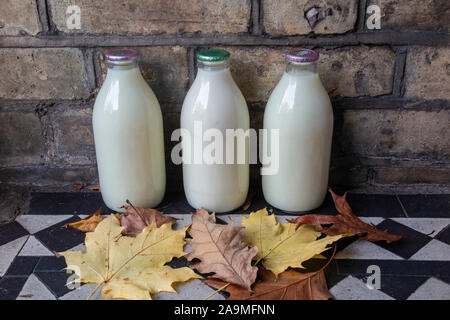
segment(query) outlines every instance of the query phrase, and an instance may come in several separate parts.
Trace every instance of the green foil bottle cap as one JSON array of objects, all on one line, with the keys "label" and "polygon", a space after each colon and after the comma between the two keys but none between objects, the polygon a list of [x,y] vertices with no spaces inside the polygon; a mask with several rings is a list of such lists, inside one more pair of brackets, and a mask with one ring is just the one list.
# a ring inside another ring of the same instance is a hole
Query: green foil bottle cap
[{"label": "green foil bottle cap", "polygon": [[200,50],[196,55],[196,56],[199,61],[208,62],[215,62],[224,61],[230,58],[230,53],[227,51],[223,49],[203,49],[205,50]]}]

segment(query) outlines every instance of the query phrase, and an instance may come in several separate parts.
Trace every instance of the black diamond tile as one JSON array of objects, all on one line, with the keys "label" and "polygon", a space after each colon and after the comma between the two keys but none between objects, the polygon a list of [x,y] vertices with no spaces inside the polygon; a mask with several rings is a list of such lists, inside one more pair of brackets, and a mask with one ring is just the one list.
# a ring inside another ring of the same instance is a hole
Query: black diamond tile
[{"label": "black diamond tile", "polygon": [[29,214],[37,214],[42,215],[57,214],[61,215],[66,214],[91,214],[101,207],[107,212],[108,210],[101,197],[101,193],[95,192],[84,193],[80,192],[52,193],[43,193],[40,192],[36,193],[32,193],[30,204]]},{"label": "black diamond tile", "polygon": [[0,226],[0,246],[15,240],[21,237],[29,234],[30,233],[17,222],[15,221],[10,223]]},{"label": "black diamond tile", "polygon": [[[324,270],[325,275],[328,287],[329,289],[338,283],[347,276],[338,274],[336,260],[332,260]],[[301,273],[305,273],[317,271],[321,269],[321,268],[328,263],[328,259],[309,259],[303,263],[304,269],[294,269]]]},{"label": "black diamond tile", "polygon": [[39,257],[33,256],[16,256],[15,258],[9,267],[6,273],[6,276],[29,276],[33,271],[36,265],[39,260]]},{"label": "black diamond tile", "polygon": [[435,237],[435,239],[437,239],[450,245],[450,226],[447,226],[447,227],[440,231]]},{"label": "black diamond tile", "polygon": [[67,223],[78,221],[81,220],[75,216],[71,218],[54,225],[48,228],[35,233],[35,237],[39,240],[48,248],[53,251],[60,252],[65,251],[83,242],[85,237],[85,234],[75,229],[71,228],[64,229],[60,228]]},{"label": "black diamond tile", "polygon": [[28,277],[8,277],[6,276],[1,279],[0,280],[0,300],[13,300],[17,298],[17,297],[20,293]]},{"label": "black diamond tile", "polygon": [[330,289],[336,285],[345,278],[347,277],[347,276],[336,273],[328,272],[327,269],[323,272],[325,272],[325,275],[328,288]]},{"label": "black diamond tile", "polygon": [[400,235],[403,237],[398,241],[390,243],[386,243],[385,241],[378,241],[374,243],[395,254],[406,259],[410,258],[413,255],[428,243],[432,238],[406,226],[389,219],[386,219],[381,223],[377,225],[377,228],[384,230],[388,230],[389,233],[394,234]]},{"label": "black diamond tile", "polygon": [[52,272],[57,271],[59,272],[63,270],[66,266],[65,260],[64,257],[48,256],[41,256],[35,268],[35,272]]},{"label": "black diamond tile", "polygon": [[71,275],[70,273],[66,273],[64,270],[60,272],[35,272],[34,274],[45,284],[56,297],[60,297],[64,295],[73,290],[74,289],[70,289],[66,286],[67,280]]},{"label": "black diamond tile", "polygon": [[336,260],[338,273],[344,275],[368,275],[367,268],[372,265],[380,266],[381,275],[400,276],[410,276],[437,277],[441,279],[445,279],[450,278],[450,261],[422,261],[400,260],[366,260],[344,259],[340,259]]},{"label": "black diamond tile", "polygon": [[[353,194],[349,193],[347,196],[347,200],[356,216],[367,217],[383,217],[387,218],[392,217],[405,217],[400,204],[395,196],[391,195],[361,194]],[[315,210],[314,213],[327,214],[338,214],[331,196],[328,194],[322,206]]]},{"label": "black diamond tile", "polygon": [[450,215],[450,195],[399,195],[399,198],[403,205],[409,217],[425,217],[448,218]]},{"label": "black diamond tile", "polygon": [[[419,276],[400,276],[384,275],[382,272],[380,275],[380,290],[385,293],[397,300],[405,300],[414,292],[426,281],[430,278],[426,276],[421,277]],[[367,283],[368,279],[371,275],[357,275],[356,277],[363,281],[365,283]]]}]

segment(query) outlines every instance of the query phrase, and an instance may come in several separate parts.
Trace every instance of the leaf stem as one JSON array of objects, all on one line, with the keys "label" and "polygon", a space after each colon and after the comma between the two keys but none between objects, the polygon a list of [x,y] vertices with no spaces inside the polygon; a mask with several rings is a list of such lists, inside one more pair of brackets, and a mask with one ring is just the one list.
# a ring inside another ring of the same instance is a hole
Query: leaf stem
[{"label": "leaf stem", "polygon": [[104,284],[106,282],[102,282],[98,284],[95,288],[90,294],[87,298],[86,300],[90,300],[91,298],[100,287],[100,286]]},{"label": "leaf stem", "polygon": [[203,299],[203,300],[207,300],[209,299],[216,294],[221,291],[228,287],[231,283],[226,283],[226,284],[212,293]]},{"label": "leaf stem", "polygon": [[130,205],[135,211],[136,213],[142,221],[145,224],[143,225],[148,225],[145,220],[144,218],[138,210],[133,205],[128,199],[126,199],[126,203]]}]

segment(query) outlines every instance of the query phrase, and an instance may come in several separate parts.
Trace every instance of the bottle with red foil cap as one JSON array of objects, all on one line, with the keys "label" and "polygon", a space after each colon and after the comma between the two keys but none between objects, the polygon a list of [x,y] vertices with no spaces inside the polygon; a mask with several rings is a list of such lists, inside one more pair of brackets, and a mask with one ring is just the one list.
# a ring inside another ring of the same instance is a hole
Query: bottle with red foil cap
[{"label": "bottle with red foil cap", "polygon": [[106,63],[108,67],[106,78],[96,98],[93,113],[93,122],[95,146],[101,191],[104,202],[110,209],[123,212],[123,207],[128,199],[135,206],[147,208],[153,208],[160,203],[165,193],[166,181],[162,114],[158,100],[152,90],[144,79],[137,64],[138,51],[130,49],[112,49],[105,52]]},{"label": "bottle with red foil cap", "polygon": [[319,57],[318,52],[307,49],[298,48],[289,50],[285,56],[287,65],[284,74],[270,96],[265,109],[263,127],[268,130],[268,143],[262,146],[262,155],[270,155],[270,162],[264,164],[261,171],[263,192],[266,201],[273,206],[287,212],[300,212],[309,211],[320,206],[324,199],[327,191],[333,127],[333,113],[330,100],[316,70],[316,62]]}]

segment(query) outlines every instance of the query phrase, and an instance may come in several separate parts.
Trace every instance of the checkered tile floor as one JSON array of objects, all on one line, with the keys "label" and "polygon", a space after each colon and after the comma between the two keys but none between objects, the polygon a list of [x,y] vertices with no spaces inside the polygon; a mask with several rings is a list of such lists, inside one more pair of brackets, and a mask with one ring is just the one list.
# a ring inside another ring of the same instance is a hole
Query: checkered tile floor
[{"label": "checkered tile floor", "polygon": [[[387,229],[392,233],[403,235],[404,239],[391,244],[362,241],[354,237],[342,239],[339,243],[337,256],[325,270],[330,291],[336,299],[443,299],[450,300],[450,195],[409,195],[405,196],[385,195],[354,195],[348,196],[349,202],[356,214],[364,221],[371,222],[382,229]],[[65,265],[63,258],[56,258],[53,253],[68,250],[83,250],[84,234],[73,229],[60,229],[63,224],[81,219],[102,207],[106,209],[99,193],[34,193],[32,197],[29,213],[20,216],[13,222],[0,227],[0,299],[85,299],[95,286],[91,285],[84,285],[78,288],[69,288],[65,285],[69,276],[63,269]],[[168,196],[161,206],[163,211],[180,219],[177,223],[177,228],[190,224],[191,219],[188,213],[192,211],[181,194]],[[178,286],[179,294],[158,294],[155,299],[201,299],[214,291],[198,280]],[[240,225],[242,214],[267,206],[262,197],[255,198],[249,210],[219,216],[223,221],[228,216]],[[381,289],[368,289],[366,282],[369,276],[368,266],[379,266],[381,273]],[[336,213],[331,199],[327,198],[324,204],[316,213]],[[281,222],[293,217],[274,210]],[[183,258],[171,263],[174,267],[187,265]],[[224,299],[223,295],[215,295],[214,299]]]}]

